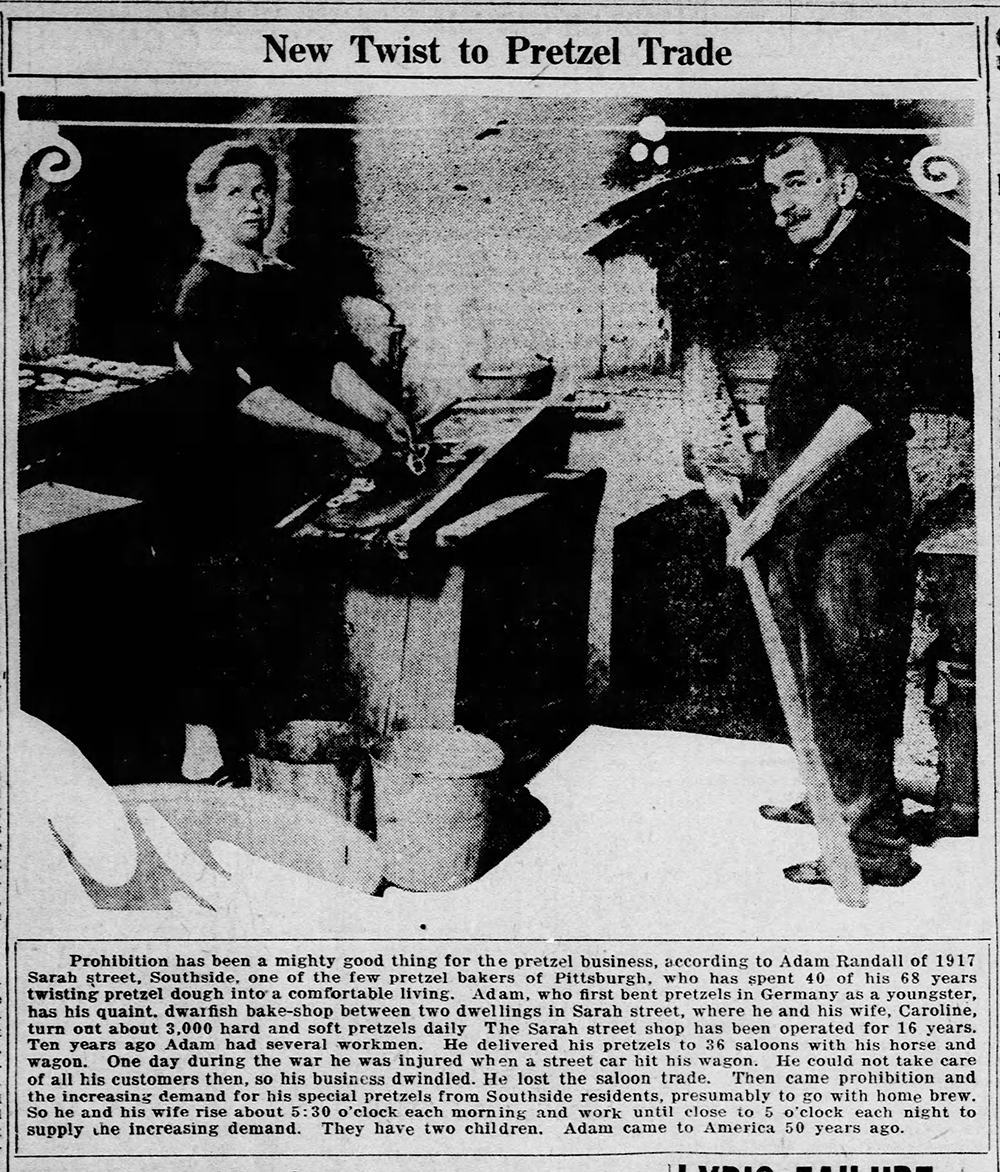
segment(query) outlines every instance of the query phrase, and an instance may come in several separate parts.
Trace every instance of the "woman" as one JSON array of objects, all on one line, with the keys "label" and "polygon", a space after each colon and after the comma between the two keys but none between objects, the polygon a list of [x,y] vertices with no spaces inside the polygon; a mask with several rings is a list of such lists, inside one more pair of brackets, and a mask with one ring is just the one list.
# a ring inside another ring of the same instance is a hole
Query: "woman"
[{"label": "woman", "polygon": [[272,155],[252,142],[226,141],[197,156],[188,173],[187,196],[192,219],[204,237],[204,247],[182,283],[175,311],[177,363],[190,376],[177,410],[187,474],[164,510],[173,522],[161,527],[161,547],[174,568],[175,604],[181,606],[187,662],[180,690],[188,724],[182,775],[194,779],[210,775],[221,763],[213,727],[248,730],[294,714],[310,673],[302,657],[328,659],[333,650],[308,632],[308,578],[290,545],[274,548],[274,524],[314,495],[375,462],[386,445],[405,446],[410,433],[404,417],[345,362],[335,331],[322,320],[319,297],[304,284],[295,270],[263,249],[274,219],[278,171]]},{"label": "woman", "polygon": [[321,320],[323,298],[305,286],[293,268],[263,250],[274,219],[277,170],[273,157],[254,143],[224,142],[201,153],[189,169],[187,188],[192,219],[204,237],[204,248],[182,283],[176,310],[176,339],[179,363],[195,377],[203,426],[231,471],[244,471],[253,483],[267,486],[277,508],[296,500],[299,484],[314,475],[362,468],[374,462],[386,440],[405,445],[409,426],[396,408],[370,388],[342,358],[344,350],[331,326]]}]

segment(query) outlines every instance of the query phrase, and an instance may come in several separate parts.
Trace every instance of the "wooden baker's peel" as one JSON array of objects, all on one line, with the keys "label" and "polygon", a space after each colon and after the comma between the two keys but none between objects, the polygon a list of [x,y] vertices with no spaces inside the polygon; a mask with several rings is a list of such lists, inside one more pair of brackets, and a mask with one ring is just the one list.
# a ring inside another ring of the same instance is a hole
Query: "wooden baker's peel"
[{"label": "wooden baker's peel", "polygon": [[[820,861],[839,901],[848,907],[866,907],[867,892],[845,822],[814,739],[811,719],[793,666],[779,628],[755,557],[751,553],[741,561],[741,569],[752,603],[819,840]],[[733,481],[734,494],[738,491],[739,477],[749,471],[750,452],[737,420],[734,404],[708,348],[698,342],[690,347],[685,357],[684,396],[689,429],[696,431],[695,458],[705,476],[714,476]],[[735,495],[722,505],[730,530],[739,518]]]},{"label": "wooden baker's peel", "polygon": [[[814,739],[812,723],[755,558],[750,554],[741,561],[741,570],[748,589],[796,757],[805,792],[819,840],[821,862],[839,901],[847,906],[864,907],[867,903],[867,892],[845,823]],[[734,500],[723,506],[730,529],[738,518]]]}]

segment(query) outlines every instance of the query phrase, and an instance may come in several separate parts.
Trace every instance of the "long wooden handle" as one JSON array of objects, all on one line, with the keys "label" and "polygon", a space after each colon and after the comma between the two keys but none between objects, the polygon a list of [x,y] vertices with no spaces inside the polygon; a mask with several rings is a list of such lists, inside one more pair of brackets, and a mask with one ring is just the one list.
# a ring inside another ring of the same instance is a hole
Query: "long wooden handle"
[{"label": "long wooden handle", "polygon": [[[847,906],[862,907],[867,905],[867,892],[845,823],[814,739],[811,720],[798,685],[796,676],[756,562],[752,555],[742,559],[742,571],[756,616],[776,687],[818,836],[821,860],[839,901]],[[738,520],[735,503],[722,506],[730,527]]]}]

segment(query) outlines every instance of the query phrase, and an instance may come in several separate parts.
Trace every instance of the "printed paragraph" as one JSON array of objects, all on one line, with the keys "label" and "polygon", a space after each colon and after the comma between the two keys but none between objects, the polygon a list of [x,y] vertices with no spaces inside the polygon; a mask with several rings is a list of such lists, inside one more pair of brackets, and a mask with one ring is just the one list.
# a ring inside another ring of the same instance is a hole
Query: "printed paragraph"
[{"label": "printed paragraph", "polygon": [[17,1151],[25,1155],[251,1151],[296,1154],[359,1152],[574,1152],[758,1153],[848,1150],[858,1153],[943,1152],[980,1150],[987,1142],[989,955],[984,942],[851,942],[712,944],[660,942],[553,943],[175,942],[173,943],[22,942],[17,949]]}]

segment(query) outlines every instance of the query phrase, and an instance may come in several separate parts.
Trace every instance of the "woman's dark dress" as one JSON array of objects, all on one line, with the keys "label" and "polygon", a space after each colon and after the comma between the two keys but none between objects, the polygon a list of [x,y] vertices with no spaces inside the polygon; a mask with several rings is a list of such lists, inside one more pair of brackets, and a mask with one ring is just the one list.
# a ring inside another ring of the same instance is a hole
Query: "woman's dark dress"
[{"label": "woman's dark dress", "polygon": [[267,529],[332,476],[347,471],[339,445],[331,439],[294,432],[253,419],[239,410],[239,404],[254,388],[271,387],[311,412],[333,419],[338,408],[329,391],[331,371],[339,355],[333,324],[324,327],[317,305],[295,271],[270,263],[258,273],[242,273],[212,259],[199,259],[183,280],[176,307],[176,342],[190,370],[184,395],[184,416],[188,450],[199,459],[194,480],[214,523],[219,512],[225,514],[220,523],[232,533]]},{"label": "woman's dark dress", "polygon": [[168,607],[178,621],[165,627],[176,646],[167,653],[175,664],[179,719],[192,723],[206,723],[244,748],[251,729],[296,717],[342,714],[349,701],[344,684],[342,625],[331,596],[328,565],[317,572],[297,543],[274,530],[274,524],[312,496],[353,475],[336,440],[294,432],[248,417],[238,406],[253,389],[271,387],[312,412],[335,420],[338,408],[329,391],[331,370],[340,355],[334,328],[327,325],[295,270],[267,263],[259,273],[243,273],[211,259],[200,258],[185,276],[176,305],[176,342],[191,373],[178,376],[166,427],[177,473],[160,481],[166,488],[152,504],[153,537]]}]

